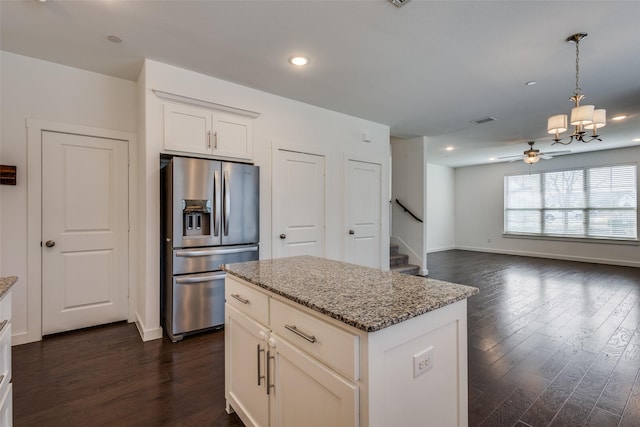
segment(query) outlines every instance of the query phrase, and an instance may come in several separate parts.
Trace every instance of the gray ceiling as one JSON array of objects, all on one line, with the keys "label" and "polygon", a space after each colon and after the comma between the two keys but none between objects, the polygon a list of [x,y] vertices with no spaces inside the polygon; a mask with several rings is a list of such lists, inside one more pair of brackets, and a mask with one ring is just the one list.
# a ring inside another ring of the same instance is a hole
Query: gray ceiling
[{"label": "gray ceiling", "polygon": [[[589,32],[581,47],[581,86],[589,102],[606,109],[609,118],[622,113],[630,115],[624,122],[610,122],[601,131],[604,142],[574,143],[568,147],[573,153],[635,145],[632,139],[640,137],[640,36],[637,29],[640,1],[411,1],[398,9],[386,0],[338,1],[268,1],[106,0],[72,1],[0,0],[1,49],[7,51],[136,81],[144,57],[171,64],[300,101],[389,125],[394,137],[427,136],[430,162],[455,167],[489,162],[488,158],[521,154],[533,138],[542,151],[565,150],[563,146],[552,146],[545,129],[548,115],[570,112],[575,74],[575,46],[563,40],[575,32]],[[310,66],[296,70],[286,60],[297,52],[311,57]],[[476,126],[470,121],[488,116],[496,117],[496,121]],[[118,45],[107,41],[107,35],[116,35],[124,41]],[[524,86],[530,80],[538,81],[536,86]],[[456,148],[450,152],[443,150],[448,144]]]}]

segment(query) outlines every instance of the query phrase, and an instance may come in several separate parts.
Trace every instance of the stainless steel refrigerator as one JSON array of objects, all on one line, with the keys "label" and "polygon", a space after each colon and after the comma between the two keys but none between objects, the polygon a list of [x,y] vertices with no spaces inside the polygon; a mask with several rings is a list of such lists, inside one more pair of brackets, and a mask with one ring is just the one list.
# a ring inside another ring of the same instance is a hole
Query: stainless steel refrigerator
[{"label": "stainless steel refrigerator", "polygon": [[224,324],[224,272],[219,269],[221,264],[259,259],[259,168],[252,165],[195,158],[162,156],[161,161],[161,320],[163,328],[172,341],[179,341],[186,334],[219,327]]}]

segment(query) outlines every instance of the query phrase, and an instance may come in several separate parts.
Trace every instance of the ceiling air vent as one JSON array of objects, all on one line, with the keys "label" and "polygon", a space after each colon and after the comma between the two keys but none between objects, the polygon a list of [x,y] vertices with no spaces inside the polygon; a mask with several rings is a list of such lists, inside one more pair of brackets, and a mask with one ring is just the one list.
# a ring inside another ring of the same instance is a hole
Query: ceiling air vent
[{"label": "ceiling air vent", "polygon": [[397,7],[402,7],[402,6],[412,0],[388,0]]},{"label": "ceiling air vent", "polygon": [[492,117],[488,116],[490,117],[479,118],[481,119],[472,120],[471,123],[478,124],[482,124],[497,120],[493,117]]}]

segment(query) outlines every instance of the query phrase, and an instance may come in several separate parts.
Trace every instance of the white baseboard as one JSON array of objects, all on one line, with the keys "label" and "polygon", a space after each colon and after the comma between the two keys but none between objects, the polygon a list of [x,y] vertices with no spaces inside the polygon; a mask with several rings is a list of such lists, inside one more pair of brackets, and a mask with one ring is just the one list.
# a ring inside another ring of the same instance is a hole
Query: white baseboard
[{"label": "white baseboard", "polygon": [[138,313],[136,313],[136,318],[135,323],[142,340],[144,342],[162,338],[163,332],[162,327],[150,329],[145,328],[143,323]]},{"label": "white baseboard", "polygon": [[510,255],[534,257],[538,258],[563,260],[599,264],[633,267],[640,267],[640,261],[629,261],[613,259],[584,257],[558,254],[543,253],[522,251],[505,250],[491,249],[482,247],[458,246],[454,249],[491,253]]},{"label": "white baseboard", "polygon": [[454,244],[449,246],[446,246],[433,248],[427,249],[426,253],[440,252],[444,251],[457,249]]},{"label": "white baseboard", "polygon": [[14,346],[40,341],[42,340],[42,336],[32,336],[34,335],[27,332],[18,333],[12,334],[11,339],[11,345]]}]

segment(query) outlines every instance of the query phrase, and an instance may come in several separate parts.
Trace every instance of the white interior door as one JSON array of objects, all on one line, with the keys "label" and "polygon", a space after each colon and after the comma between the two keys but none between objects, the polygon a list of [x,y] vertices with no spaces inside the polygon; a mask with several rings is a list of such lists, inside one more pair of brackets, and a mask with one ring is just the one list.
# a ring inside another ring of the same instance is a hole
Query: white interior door
[{"label": "white interior door", "polygon": [[273,204],[273,251],[274,257],[280,257],[304,255],[324,256],[325,250],[325,160],[323,156],[276,149],[274,163]]},{"label": "white interior door", "polygon": [[348,159],[346,163],[345,180],[345,223],[346,227],[345,234],[345,260],[351,263],[380,268],[381,260],[381,165]]},{"label": "white interior door", "polygon": [[42,141],[42,293],[43,335],[128,319],[128,142],[117,140],[52,132],[43,132]]}]

